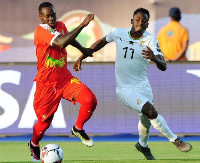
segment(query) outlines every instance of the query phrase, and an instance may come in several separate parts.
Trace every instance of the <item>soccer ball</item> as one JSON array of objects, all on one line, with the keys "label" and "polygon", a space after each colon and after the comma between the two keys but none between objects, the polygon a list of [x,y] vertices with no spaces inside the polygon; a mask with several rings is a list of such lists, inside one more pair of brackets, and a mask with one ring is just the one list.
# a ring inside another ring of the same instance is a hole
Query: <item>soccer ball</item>
[{"label": "soccer ball", "polygon": [[40,153],[40,156],[42,163],[61,163],[63,159],[63,152],[62,150],[58,145],[54,144],[49,144],[45,145],[42,149]]}]

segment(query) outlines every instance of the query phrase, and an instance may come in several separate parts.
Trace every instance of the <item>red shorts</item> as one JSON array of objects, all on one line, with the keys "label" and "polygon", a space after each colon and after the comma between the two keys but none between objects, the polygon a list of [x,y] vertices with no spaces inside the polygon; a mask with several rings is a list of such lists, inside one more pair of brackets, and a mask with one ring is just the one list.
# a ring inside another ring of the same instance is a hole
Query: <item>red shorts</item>
[{"label": "red shorts", "polygon": [[73,97],[83,89],[88,87],[81,82],[78,78],[71,76],[73,77],[59,87],[58,88],[46,87],[45,86],[38,83],[36,83],[36,91],[34,95],[34,100],[33,104],[36,115],[38,119],[44,121],[50,117],[53,117],[54,113],[56,112],[60,102],[61,98],[63,98],[75,104],[75,103],[76,102],[72,101]]}]

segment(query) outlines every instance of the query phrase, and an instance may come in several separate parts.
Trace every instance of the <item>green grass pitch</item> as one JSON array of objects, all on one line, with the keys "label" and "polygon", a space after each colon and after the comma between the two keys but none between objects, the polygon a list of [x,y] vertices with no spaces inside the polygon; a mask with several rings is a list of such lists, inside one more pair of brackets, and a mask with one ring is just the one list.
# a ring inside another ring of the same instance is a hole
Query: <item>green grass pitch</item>
[{"label": "green grass pitch", "polygon": [[[46,142],[42,141],[40,145],[41,147],[47,144],[51,143],[58,144],[63,150],[64,154],[64,158],[63,163],[142,163],[146,162],[142,154],[135,149],[134,144],[137,142],[95,142],[94,147],[89,148],[84,145],[80,142],[57,142],[50,141],[52,142]],[[149,142],[149,146],[153,154],[157,160],[153,160],[150,162],[163,163],[200,163],[200,142],[196,141],[191,142],[193,148],[191,152],[185,153],[179,151],[172,143],[168,142]],[[5,162],[10,163],[31,163],[31,159],[28,147],[26,142],[0,142],[0,161],[1,163]]]}]

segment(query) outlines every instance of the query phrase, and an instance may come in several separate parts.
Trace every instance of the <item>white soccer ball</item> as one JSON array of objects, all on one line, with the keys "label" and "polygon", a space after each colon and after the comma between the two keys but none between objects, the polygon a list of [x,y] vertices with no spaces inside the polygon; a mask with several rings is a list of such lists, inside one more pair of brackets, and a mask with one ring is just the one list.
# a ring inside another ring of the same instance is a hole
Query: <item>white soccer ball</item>
[{"label": "white soccer ball", "polygon": [[41,151],[40,156],[42,163],[61,163],[63,159],[63,152],[62,150],[58,145],[54,144],[48,144],[44,146]]}]

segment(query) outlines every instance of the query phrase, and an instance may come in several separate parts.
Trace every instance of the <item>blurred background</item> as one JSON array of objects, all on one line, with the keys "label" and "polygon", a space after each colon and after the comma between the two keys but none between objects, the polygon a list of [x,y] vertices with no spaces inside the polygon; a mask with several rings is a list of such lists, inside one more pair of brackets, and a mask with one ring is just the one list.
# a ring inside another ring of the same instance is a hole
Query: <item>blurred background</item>
[{"label": "blurred background", "polygon": [[[88,47],[94,42],[104,36],[113,29],[118,27],[123,28],[130,28],[133,11],[140,7],[147,8],[150,12],[150,24],[147,31],[157,36],[159,30],[168,23],[170,19],[168,14],[171,7],[179,7],[182,12],[181,24],[188,28],[189,32],[189,46],[187,52],[187,62],[168,62],[168,69],[164,72],[160,72],[154,64],[150,63],[149,68],[149,79],[153,89],[155,106],[160,113],[164,117],[171,128],[177,134],[189,135],[200,134],[199,128],[194,126],[200,126],[199,116],[200,114],[200,68],[199,64],[200,58],[200,13],[199,8],[200,4],[200,0],[139,0],[71,0],[50,0],[56,9],[57,15],[57,19],[65,23],[69,31],[77,27],[88,13],[95,13],[95,20],[79,34],[77,39],[83,46]],[[0,0],[1,3],[0,8],[1,13],[0,18],[1,23],[0,28],[0,130],[0,134],[6,135],[13,134],[27,134],[32,133],[32,127],[36,120],[32,105],[35,88],[34,78],[37,70],[36,65],[35,47],[33,42],[34,30],[40,22],[38,15],[38,7],[42,0]],[[118,100],[115,93],[114,63],[115,57],[115,43],[110,43],[92,57],[87,59],[83,65],[83,71],[73,74],[89,86],[96,95],[98,100],[97,110],[92,118],[85,126],[87,133],[100,134],[137,133],[137,129],[138,117],[136,112],[122,106]],[[79,105],[75,105],[63,100],[60,104],[58,111],[50,128],[46,133],[53,134],[69,134],[71,128],[75,122],[78,113]],[[72,47],[68,45],[67,49],[68,53],[69,68],[72,72],[72,62],[81,54]],[[151,134],[160,134],[152,128]]]}]

